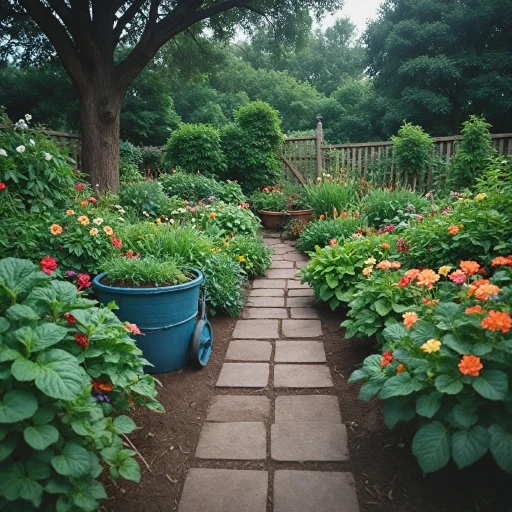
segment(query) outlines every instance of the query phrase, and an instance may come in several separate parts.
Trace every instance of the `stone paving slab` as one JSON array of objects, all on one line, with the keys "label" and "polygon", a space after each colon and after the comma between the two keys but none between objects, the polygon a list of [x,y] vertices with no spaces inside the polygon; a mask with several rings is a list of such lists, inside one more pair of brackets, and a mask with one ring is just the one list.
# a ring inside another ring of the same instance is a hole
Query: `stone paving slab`
[{"label": "stone paving slab", "polygon": [[245,309],[242,313],[241,317],[247,319],[288,319],[288,313],[287,309],[281,308],[250,307]]},{"label": "stone paving slab", "polygon": [[300,269],[301,269],[308,264],[309,261],[307,260],[302,260],[300,261],[296,261],[295,263],[297,268]]},{"label": "stone paving slab", "polygon": [[323,388],[334,387],[329,368],[324,365],[282,364],[276,364],[274,367],[274,388]]},{"label": "stone paving slab", "polygon": [[284,254],[291,253],[295,254],[297,253],[295,249],[293,247],[289,246],[284,246],[286,247],[279,247],[275,249],[274,248],[274,247],[271,248],[275,250],[275,254]]},{"label": "stone paving slab", "polygon": [[[291,308],[290,313],[290,318],[303,319],[318,319],[318,312],[315,308],[307,307],[303,308],[301,307],[299,308]],[[304,298],[303,296],[298,298]]]},{"label": "stone paving slab", "polygon": [[299,253],[295,250],[292,251],[294,252],[290,252],[286,253],[286,257],[285,260],[290,261],[301,261],[305,262],[310,261],[308,257]]},{"label": "stone paving slab", "polygon": [[262,279],[255,279],[252,284],[254,289],[255,288],[263,288],[270,289],[268,288],[280,289],[280,290],[285,288],[286,282],[285,280],[280,280],[274,279],[276,280]]},{"label": "stone paving slab", "polygon": [[343,461],[348,460],[348,453],[346,428],[344,424],[309,422],[289,422],[287,423],[276,423],[271,426],[271,459],[279,461]]},{"label": "stone paving slab", "polygon": [[272,263],[271,269],[290,269],[294,268],[294,262],[290,261],[276,261]]},{"label": "stone paving slab", "polygon": [[286,307],[302,308],[313,307],[315,304],[315,298],[310,296],[300,296],[298,297],[288,297],[286,300]]},{"label": "stone paving slab", "polygon": [[306,287],[307,288],[297,289],[289,289],[288,292],[288,297],[314,297],[314,293],[312,288]]},{"label": "stone paving slab", "polygon": [[269,377],[269,363],[224,363],[221,370],[216,386],[221,387],[250,388],[262,388],[267,386]]},{"label": "stone paving slab", "polygon": [[263,239],[268,238],[274,239],[277,238],[281,239],[281,232],[277,231],[272,231],[267,229],[263,229],[262,231],[262,235]]},{"label": "stone paving slab", "polygon": [[272,347],[270,342],[261,340],[234,340],[230,342],[226,355],[226,360],[247,361],[270,361]]},{"label": "stone paving slab", "polygon": [[321,320],[313,320],[309,319],[307,320],[289,319],[282,321],[282,331],[284,337],[293,338],[297,337],[300,338],[306,338],[320,336],[322,335]]},{"label": "stone paving slab", "polygon": [[257,288],[259,289],[252,289],[249,295],[249,298],[258,297],[284,297],[284,289],[275,289]]},{"label": "stone paving slab", "polygon": [[270,417],[270,398],[262,396],[219,395],[213,397],[207,416],[207,421],[220,422],[264,422]]},{"label": "stone paving slab", "polygon": [[290,289],[310,289],[310,287],[307,283],[301,284],[300,280],[292,279],[294,280],[288,280],[287,284],[287,288]]},{"label": "stone paving slab", "polygon": [[353,475],[345,472],[302,471],[286,470],[277,470],[274,475],[274,489],[273,512],[359,512],[358,504]]},{"label": "stone paving slab", "polygon": [[266,512],[268,484],[268,472],[259,470],[238,470],[220,469],[190,468],[188,473],[177,512],[196,512],[200,511],[209,512]]},{"label": "stone paving slab", "polygon": [[267,270],[266,275],[267,279],[292,279],[294,278],[296,273],[297,273],[297,269],[289,268],[291,269],[273,269]]},{"label": "stone paving slab", "polygon": [[201,432],[195,455],[197,458],[208,459],[239,460],[262,460],[266,458],[266,431],[264,422],[228,422],[226,423],[205,423]]},{"label": "stone paving slab", "polygon": [[324,346],[323,342],[314,340],[276,340],[276,351],[274,359],[276,363],[325,363],[326,361]]},{"label": "stone paving slab", "polygon": [[285,306],[285,301],[284,297],[252,297],[247,303],[248,306],[259,308],[259,307],[266,308],[277,308],[281,307],[281,308]]},{"label": "stone paving slab", "polygon": [[330,423],[341,423],[341,417],[338,399],[336,396],[326,395],[298,395],[296,396],[280,396],[276,398],[275,405],[275,423],[292,422],[307,422]]},{"label": "stone paving slab", "polygon": [[237,320],[232,336],[235,339],[270,339],[279,338],[278,327],[278,320]]}]

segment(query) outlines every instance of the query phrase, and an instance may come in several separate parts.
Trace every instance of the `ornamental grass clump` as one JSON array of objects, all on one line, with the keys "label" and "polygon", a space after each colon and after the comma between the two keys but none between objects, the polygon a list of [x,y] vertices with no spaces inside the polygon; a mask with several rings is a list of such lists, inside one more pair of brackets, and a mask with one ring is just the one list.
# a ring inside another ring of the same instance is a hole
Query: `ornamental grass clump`
[{"label": "ornamental grass clump", "polygon": [[116,306],[97,307],[97,302],[84,298],[73,284],[51,278],[56,266],[49,258],[37,265],[27,260],[9,258],[0,260],[0,508],[12,510],[75,510],[90,512],[99,508],[99,500],[107,498],[104,487],[98,480],[105,467],[113,480],[121,478],[140,482],[140,469],[132,450],[124,449],[122,436],[133,432],[136,426],[129,416],[121,414],[143,406],[155,411],[164,412],[156,398],[155,379],[142,371],[147,362],[129,334],[139,331],[135,325],[121,322],[112,311]]}]

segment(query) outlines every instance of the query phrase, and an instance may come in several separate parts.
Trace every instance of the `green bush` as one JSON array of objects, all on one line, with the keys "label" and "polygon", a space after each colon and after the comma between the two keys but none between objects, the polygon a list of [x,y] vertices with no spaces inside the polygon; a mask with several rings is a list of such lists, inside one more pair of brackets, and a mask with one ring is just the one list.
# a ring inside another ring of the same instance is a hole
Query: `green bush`
[{"label": "green bush", "polygon": [[218,237],[224,237],[231,234],[238,235],[249,235],[255,237],[260,227],[260,221],[248,208],[244,208],[230,204],[218,203],[208,207],[205,214],[199,218],[198,225],[202,227],[207,234]]},{"label": "green bush", "polygon": [[392,136],[393,146],[393,154],[396,166],[404,173],[408,173],[409,177],[422,175],[428,166],[434,149],[434,140],[419,126],[415,126],[410,123],[406,123],[399,129],[398,136]]},{"label": "green bush", "polygon": [[492,139],[489,130],[491,125],[487,123],[483,117],[472,115],[469,120],[463,123],[463,127],[461,131],[462,140],[458,145],[457,150],[454,156],[451,160],[452,182],[457,187],[464,188],[472,185],[474,180],[480,176],[487,166],[487,159],[496,153],[492,146]]},{"label": "green bush", "polygon": [[253,204],[253,209],[257,211],[264,210],[262,211],[282,212],[288,210],[288,205],[284,193],[279,190],[268,190],[269,186],[264,189],[255,191],[251,194],[250,198]]},{"label": "green bush", "polygon": [[0,507],[4,510],[78,510],[89,512],[99,508],[98,500],[107,498],[103,485],[97,479],[103,471],[100,459],[114,480],[120,478],[140,482],[140,467],[133,457],[135,451],[124,449],[120,435],[134,431],[136,426],[129,416],[113,414],[141,406],[164,412],[156,398],[155,379],[143,373],[143,365],[147,364],[129,333],[130,326],[121,323],[109,308],[97,308],[96,302],[83,298],[72,284],[53,279],[28,260],[9,258],[0,260]]},{"label": "green bush", "polygon": [[142,181],[143,177],[139,170],[138,166],[135,164],[126,162],[121,160],[119,164],[120,180],[121,182],[125,182]]},{"label": "green bush", "polygon": [[183,124],[180,128],[172,132],[167,144],[163,159],[164,167],[167,172],[174,168],[179,167],[188,172],[199,172],[206,175],[215,176],[222,176],[226,168],[225,157],[221,149],[220,140],[220,132],[215,128],[209,125],[197,124],[199,125]]},{"label": "green bush", "polygon": [[120,162],[123,162],[127,164],[131,164],[135,165],[139,168],[143,162],[143,154],[141,150],[129,142],[127,141],[120,141],[119,152]]},{"label": "green bush", "polygon": [[323,215],[327,218],[332,218],[335,211],[340,215],[343,211],[347,211],[358,207],[359,203],[359,196],[358,194],[361,190],[361,183],[354,181],[338,181],[324,175],[321,181],[305,187],[308,200],[313,208],[315,216],[319,217]]},{"label": "green bush", "polygon": [[152,170],[159,169],[162,165],[162,160],[163,154],[161,150],[148,148],[148,149],[141,149],[142,161],[142,170]]},{"label": "green bush", "polygon": [[167,198],[163,191],[161,183],[157,181],[140,181],[142,182],[124,183],[121,184],[119,195],[119,202],[124,208],[135,213],[140,218],[147,216],[156,217],[165,211],[165,207],[167,202]]},{"label": "green bush", "polygon": [[238,261],[249,278],[252,278],[264,275],[267,269],[271,266],[272,260],[272,250],[267,248],[260,237],[252,236],[240,235],[231,238],[226,245],[226,252],[231,256],[234,261]]}]

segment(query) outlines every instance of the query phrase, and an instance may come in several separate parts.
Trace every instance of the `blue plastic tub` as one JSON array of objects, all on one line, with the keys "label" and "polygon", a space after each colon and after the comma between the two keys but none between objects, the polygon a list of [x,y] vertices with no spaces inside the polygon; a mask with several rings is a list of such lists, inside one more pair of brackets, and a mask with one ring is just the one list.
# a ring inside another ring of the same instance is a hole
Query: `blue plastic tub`
[{"label": "blue plastic tub", "polygon": [[100,274],[94,278],[93,285],[97,291],[101,303],[106,304],[114,300],[120,309],[116,313],[122,322],[135,323],[144,334],[136,336],[137,345],[143,352],[143,356],[154,366],[145,368],[146,373],[163,373],[185,368],[190,363],[192,338],[196,324],[200,287],[204,278],[202,273],[196,269],[188,269],[191,273],[197,276],[194,280],[180,285],[156,288],[123,288],[108,286],[99,282],[105,277],[107,273]]}]

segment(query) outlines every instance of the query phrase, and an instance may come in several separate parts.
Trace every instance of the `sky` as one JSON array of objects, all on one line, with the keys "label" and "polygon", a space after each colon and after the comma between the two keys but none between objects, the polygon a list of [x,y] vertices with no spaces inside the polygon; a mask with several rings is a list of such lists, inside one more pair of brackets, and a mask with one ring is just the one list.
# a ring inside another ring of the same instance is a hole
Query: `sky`
[{"label": "sky", "polygon": [[341,17],[349,17],[356,26],[360,36],[364,31],[366,26],[366,22],[368,18],[374,19],[377,15],[378,8],[383,1],[384,0],[345,0],[345,4],[342,10],[333,15],[326,16],[321,25],[323,29],[333,25],[336,18]]}]

